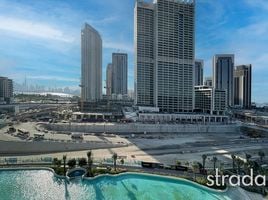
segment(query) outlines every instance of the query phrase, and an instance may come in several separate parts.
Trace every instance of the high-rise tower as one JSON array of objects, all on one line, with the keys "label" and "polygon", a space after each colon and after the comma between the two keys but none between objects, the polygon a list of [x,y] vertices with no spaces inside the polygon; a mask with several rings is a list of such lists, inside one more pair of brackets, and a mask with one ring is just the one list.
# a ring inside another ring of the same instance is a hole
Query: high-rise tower
[{"label": "high-rise tower", "polygon": [[112,94],[123,95],[127,95],[128,91],[127,87],[128,85],[127,81],[128,67],[128,58],[127,54],[123,53],[113,53],[112,56]]},{"label": "high-rise tower", "polygon": [[248,109],[251,108],[252,81],[252,66],[250,65],[240,65],[235,68],[234,75],[234,104]]},{"label": "high-rise tower", "polygon": [[194,85],[197,86],[203,85],[203,77],[204,65],[204,61],[202,60],[197,59],[195,60],[194,73]]},{"label": "high-rise tower", "polygon": [[102,40],[100,35],[93,27],[86,23],[81,32],[81,102],[96,102],[102,98]]},{"label": "high-rise tower", "polygon": [[233,106],[234,104],[234,86],[233,82],[234,78],[233,71],[234,73],[234,55],[232,54],[218,54],[213,57],[213,86],[215,89],[224,90],[226,91],[227,105],[228,106]]},{"label": "high-rise tower", "polygon": [[135,34],[135,101],[137,105],[150,106],[159,107],[160,111],[165,112],[192,112],[193,108],[193,73],[195,45],[194,41],[195,37],[195,4],[194,0],[183,1],[167,0],[157,0],[152,3],[148,3],[140,0],[136,2],[135,11],[135,26],[134,24]]}]

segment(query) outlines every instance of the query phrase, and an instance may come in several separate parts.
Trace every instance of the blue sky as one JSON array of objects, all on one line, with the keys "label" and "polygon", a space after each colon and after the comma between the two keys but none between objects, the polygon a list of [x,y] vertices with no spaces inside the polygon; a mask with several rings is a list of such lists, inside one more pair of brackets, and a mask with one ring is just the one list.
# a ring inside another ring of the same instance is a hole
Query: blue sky
[{"label": "blue sky", "polygon": [[[106,65],[111,61],[112,52],[125,52],[129,54],[129,87],[133,88],[134,65],[133,58],[133,18],[134,0],[75,0],[0,0],[0,75],[8,76],[21,84],[26,76],[29,83],[57,87],[67,86],[74,88],[78,88],[80,77],[80,31],[85,21],[93,26],[101,33],[103,41],[103,80],[105,80]],[[268,61],[268,0],[196,0],[196,57],[205,60],[205,76],[211,75],[211,59],[214,54],[221,53],[234,53],[236,65],[252,63],[253,67],[253,100],[257,102],[268,102]]]}]

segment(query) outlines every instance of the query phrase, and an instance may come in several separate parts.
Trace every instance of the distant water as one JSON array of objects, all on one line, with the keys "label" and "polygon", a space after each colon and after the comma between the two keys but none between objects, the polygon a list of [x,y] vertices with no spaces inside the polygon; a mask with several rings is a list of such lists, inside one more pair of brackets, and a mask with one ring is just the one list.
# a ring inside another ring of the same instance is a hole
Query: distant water
[{"label": "distant water", "polygon": [[109,177],[107,176],[98,178],[92,181],[84,180],[75,180],[68,183],[64,180],[56,178],[51,172],[44,170],[29,170],[25,171],[22,170],[18,171],[0,171],[0,199],[3,200],[229,200],[229,198],[223,193],[210,192],[209,190],[203,189],[188,182],[166,178],[145,175],[127,174],[115,177]]}]

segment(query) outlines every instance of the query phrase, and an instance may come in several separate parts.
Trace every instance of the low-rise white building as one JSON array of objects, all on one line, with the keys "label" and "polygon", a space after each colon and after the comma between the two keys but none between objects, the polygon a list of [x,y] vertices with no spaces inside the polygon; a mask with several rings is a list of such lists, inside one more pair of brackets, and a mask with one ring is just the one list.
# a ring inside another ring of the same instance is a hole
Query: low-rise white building
[{"label": "low-rise white building", "polygon": [[223,90],[216,89],[212,87],[206,86],[195,86],[195,111],[198,111],[204,113],[215,115],[223,115],[225,112],[227,106],[226,105],[226,92]]}]

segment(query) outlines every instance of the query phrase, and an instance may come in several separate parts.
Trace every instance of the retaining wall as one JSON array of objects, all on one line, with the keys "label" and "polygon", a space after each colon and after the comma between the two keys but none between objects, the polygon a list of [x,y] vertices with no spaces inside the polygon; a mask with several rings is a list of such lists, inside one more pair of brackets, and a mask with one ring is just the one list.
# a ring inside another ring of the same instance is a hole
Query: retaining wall
[{"label": "retaining wall", "polygon": [[152,133],[215,133],[219,132],[232,133],[239,131],[239,126],[234,124],[222,125],[217,124],[213,125],[205,125],[189,124],[185,125],[179,124],[143,124],[139,123],[121,124],[82,124],[76,123],[68,124],[64,124],[59,123],[55,124],[46,124],[44,125],[47,129],[56,131],[77,132],[100,133],[106,132],[107,133],[145,133],[143,132]]}]

